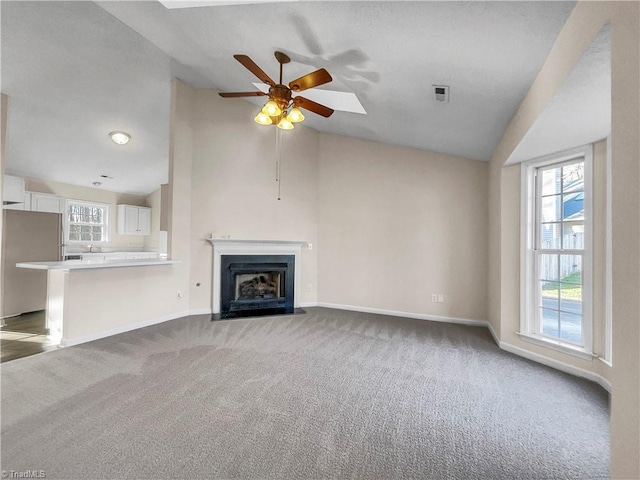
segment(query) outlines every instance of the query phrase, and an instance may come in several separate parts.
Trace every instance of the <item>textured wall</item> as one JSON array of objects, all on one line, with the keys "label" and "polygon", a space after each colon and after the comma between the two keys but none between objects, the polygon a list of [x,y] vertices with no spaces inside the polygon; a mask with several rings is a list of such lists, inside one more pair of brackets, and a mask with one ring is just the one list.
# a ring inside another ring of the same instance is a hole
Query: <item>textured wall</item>
[{"label": "textured wall", "polygon": [[[566,23],[537,78],[505,132],[491,159],[492,173],[501,169],[509,155],[522,139],[579,60],[592,40],[606,23],[611,29],[612,113],[612,191],[613,347],[613,367],[609,373],[612,385],[611,410],[611,469],[613,478],[640,478],[640,416],[638,408],[640,400],[640,301],[640,218],[638,214],[640,203],[639,121],[640,37],[639,16],[640,5],[636,2],[579,2]],[[504,312],[512,310],[513,296],[505,295],[511,279],[503,270],[501,275],[496,274],[511,257],[503,239],[514,235],[508,212],[492,210],[491,238],[503,238],[499,251],[491,250],[491,269],[490,297],[501,301],[501,318],[495,318],[492,308],[492,323],[500,322],[504,337],[509,318],[505,317]],[[507,205],[503,181],[501,194],[503,198],[502,206]],[[498,203],[494,198],[492,206]]]},{"label": "textured wall", "polygon": [[[213,90],[197,90],[193,113],[194,148],[193,153],[191,201],[191,310],[206,309],[212,307],[212,245],[205,239],[213,235],[219,238],[266,240],[296,240],[308,242],[317,247],[318,138],[316,132],[300,126],[291,131],[282,132],[281,200],[278,200],[278,184],[275,180],[276,150],[276,127],[264,127],[252,121],[259,107],[240,99],[223,99]],[[303,248],[301,262],[301,290],[297,293],[300,303],[317,301],[317,249],[310,250]]]},{"label": "textured wall", "polygon": [[[334,135],[320,134],[320,173],[319,302],[458,318],[483,320],[487,318],[486,286],[487,276],[488,204],[488,163]],[[432,303],[432,293],[444,294],[444,303]]]}]

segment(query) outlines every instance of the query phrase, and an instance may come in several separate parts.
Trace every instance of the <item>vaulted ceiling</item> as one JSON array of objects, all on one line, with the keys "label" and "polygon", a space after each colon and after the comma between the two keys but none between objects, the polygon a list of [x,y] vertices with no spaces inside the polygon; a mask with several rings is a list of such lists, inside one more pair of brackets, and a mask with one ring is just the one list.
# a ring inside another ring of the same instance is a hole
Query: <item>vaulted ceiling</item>
[{"label": "vaulted ceiling", "polygon": [[[174,75],[195,86],[231,91],[253,90],[254,77],[231,57],[237,53],[247,54],[272,77],[278,76],[273,51],[280,50],[292,57],[285,74],[289,80],[324,66],[335,80],[321,88],[356,93],[368,115],[338,112],[328,119],[308,114],[304,126],[317,130],[456,155],[486,161],[537,74],[575,3],[571,2],[293,2],[169,9],[157,1],[125,2],[2,2],[2,92],[11,97],[6,170],[10,173],[90,186],[102,174],[114,177],[101,188],[146,194],[166,180],[169,113],[169,83]],[[126,147],[115,146],[106,135],[117,128],[130,132],[134,140]],[[432,85],[450,85],[450,103],[434,102]]]}]

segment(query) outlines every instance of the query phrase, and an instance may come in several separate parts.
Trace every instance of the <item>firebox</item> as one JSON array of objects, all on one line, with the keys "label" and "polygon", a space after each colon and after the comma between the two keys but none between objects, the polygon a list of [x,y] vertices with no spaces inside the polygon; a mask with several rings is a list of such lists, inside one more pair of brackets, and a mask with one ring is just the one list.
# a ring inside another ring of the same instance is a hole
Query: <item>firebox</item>
[{"label": "firebox", "polygon": [[221,306],[220,317],[225,318],[294,313],[294,291],[295,255],[221,255]]}]

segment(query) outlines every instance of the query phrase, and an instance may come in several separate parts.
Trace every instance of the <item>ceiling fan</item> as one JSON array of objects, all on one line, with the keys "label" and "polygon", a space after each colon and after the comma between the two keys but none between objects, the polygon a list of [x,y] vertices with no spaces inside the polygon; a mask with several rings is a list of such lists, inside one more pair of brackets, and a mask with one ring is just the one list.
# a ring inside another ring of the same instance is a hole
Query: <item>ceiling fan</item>
[{"label": "ceiling fan", "polygon": [[328,71],[322,68],[294,80],[285,85],[282,80],[283,65],[290,62],[290,58],[284,53],[276,51],[275,56],[280,65],[279,83],[274,82],[257,64],[246,55],[237,54],[233,57],[265,84],[253,84],[260,90],[251,92],[222,92],[218,94],[222,97],[227,98],[261,96],[268,96],[269,100],[254,119],[258,123],[264,125],[276,125],[282,129],[289,130],[294,128],[293,124],[303,121],[305,117],[299,109],[302,108],[325,117],[331,116],[335,110],[326,106],[304,97],[297,95],[297,93],[331,82],[332,78]]}]

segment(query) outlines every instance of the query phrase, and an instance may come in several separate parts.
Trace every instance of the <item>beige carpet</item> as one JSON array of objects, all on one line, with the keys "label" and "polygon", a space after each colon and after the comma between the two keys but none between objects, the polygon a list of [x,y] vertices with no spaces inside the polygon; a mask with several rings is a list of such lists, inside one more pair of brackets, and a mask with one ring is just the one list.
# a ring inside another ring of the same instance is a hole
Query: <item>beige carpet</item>
[{"label": "beige carpet", "polygon": [[190,478],[284,478],[585,479],[608,478],[608,395],[598,386],[498,350],[486,329],[317,308],[301,315],[209,322],[207,317],[189,317],[86,344],[2,364],[2,470],[44,470],[47,479]]}]

